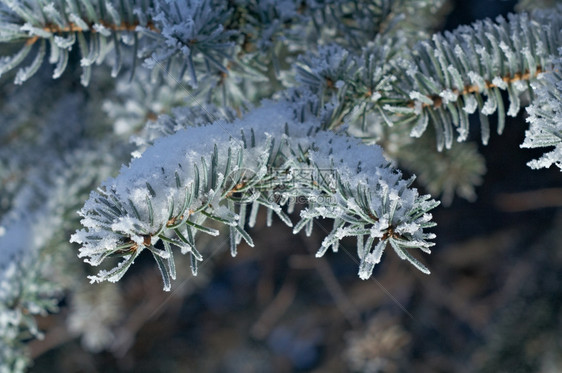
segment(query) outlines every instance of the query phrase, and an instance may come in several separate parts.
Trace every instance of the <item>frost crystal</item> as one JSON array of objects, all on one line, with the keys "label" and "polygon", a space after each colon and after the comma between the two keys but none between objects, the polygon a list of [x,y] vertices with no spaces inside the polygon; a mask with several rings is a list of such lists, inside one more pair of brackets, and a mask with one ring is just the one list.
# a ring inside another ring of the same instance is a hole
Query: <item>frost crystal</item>
[{"label": "frost crystal", "polygon": [[[236,245],[243,239],[252,246],[252,239],[244,229],[246,222],[246,205],[262,206],[274,212],[288,225],[293,225],[281,208],[289,199],[304,196],[308,203],[293,231],[297,232],[319,216],[335,219],[333,230],[326,238],[317,255],[322,255],[329,246],[337,250],[340,239],[349,236],[366,236],[368,244],[363,249],[369,252],[376,240],[390,244],[400,257],[407,259],[423,271],[428,270],[405,252],[417,246],[424,251],[432,245],[424,240],[429,236],[422,230],[433,225],[426,221],[426,211],[435,207],[437,203],[409,188],[411,181],[403,180],[400,173],[391,167],[378,146],[367,146],[355,139],[318,130],[318,120],[299,122],[295,116],[295,104],[280,101],[267,103],[230,124],[220,121],[209,125],[180,130],[170,136],[158,140],[114,179],[107,180],[97,192],[93,193],[80,213],[83,217],[82,224],[87,228],[72,235],[72,241],[81,243],[80,255],[93,265],[99,264],[110,256],[123,255],[121,262],[109,271],[101,270],[91,281],[118,281],[144,248],[151,251],[161,270],[166,290],[170,290],[170,280],[175,277],[171,245],[192,256],[192,270],[196,273],[196,263],[204,259],[195,247],[194,235],[199,232],[215,235],[220,232],[204,224],[208,218],[229,226],[232,254],[236,254]],[[360,275],[364,278],[372,271],[373,263],[363,263]]]},{"label": "frost crystal", "polygon": [[560,72],[561,65],[559,62],[551,73],[541,75],[541,80],[542,84],[537,83],[537,96],[533,104],[526,109],[529,115],[527,120],[530,124],[529,128],[526,132],[526,137],[521,147],[526,148],[549,147],[554,146],[554,149],[544,154],[541,158],[529,162],[528,165],[532,168],[536,169],[541,168],[547,168],[554,164],[562,170],[562,75]]}]

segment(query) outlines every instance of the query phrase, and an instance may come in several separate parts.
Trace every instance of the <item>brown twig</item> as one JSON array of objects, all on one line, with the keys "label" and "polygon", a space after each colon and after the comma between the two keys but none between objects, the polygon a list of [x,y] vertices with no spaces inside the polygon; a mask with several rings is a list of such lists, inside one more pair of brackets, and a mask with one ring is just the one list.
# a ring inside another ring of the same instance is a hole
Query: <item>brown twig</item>
[{"label": "brown twig", "polygon": [[[97,33],[96,29],[93,27],[95,23],[91,22],[88,23],[88,29],[81,28],[72,22],[69,22],[67,27],[61,27],[55,24],[47,23],[42,29],[47,32],[55,34],[74,33],[82,33],[86,32]],[[135,31],[140,24],[137,22],[130,23],[126,22],[122,22],[118,25],[109,23],[102,20],[96,23],[100,24],[106,28],[116,32]],[[26,41],[26,45],[32,45],[40,39],[40,37],[36,35]],[[155,32],[160,32],[151,21],[144,27],[146,27]]]},{"label": "brown twig", "polygon": [[[511,84],[517,81],[524,80],[529,80],[535,77],[544,71],[541,66],[537,66],[534,76],[528,70],[523,73],[516,73],[512,76],[507,75],[502,77],[502,81],[508,84]],[[470,93],[476,93],[481,92],[479,85],[468,85],[464,87],[462,92],[457,89],[453,89],[452,92],[458,95],[464,95]],[[433,104],[429,104],[423,103],[422,106],[423,108],[428,107],[438,108],[442,106],[443,102],[442,98],[436,94],[432,96],[426,96],[433,101]],[[485,81],[485,88],[489,89],[498,87],[499,86],[489,81]],[[407,106],[410,107],[414,107],[415,103],[414,101],[410,101]]]},{"label": "brown twig", "polygon": [[243,181],[234,186],[226,195],[227,198],[231,197],[233,194],[239,191],[245,187],[247,183]]}]

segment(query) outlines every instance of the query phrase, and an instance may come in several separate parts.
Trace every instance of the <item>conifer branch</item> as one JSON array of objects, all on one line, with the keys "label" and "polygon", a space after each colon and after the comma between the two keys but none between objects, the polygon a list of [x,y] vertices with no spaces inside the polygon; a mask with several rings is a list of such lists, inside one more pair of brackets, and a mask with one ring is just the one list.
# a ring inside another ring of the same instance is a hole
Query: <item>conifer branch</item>
[{"label": "conifer branch", "polygon": [[[409,250],[418,248],[429,254],[433,235],[422,231],[434,225],[428,212],[438,204],[427,196],[419,196],[416,190],[408,188],[414,179],[404,181],[383,157],[378,147],[362,145],[358,141],[328,132],[314,132],[318,122],[300,122],[295,118],[295,106],[282,102],[267,104],[230,125],[220,122],[211,125],[180,131],[156,143],[113,180],[107,181],[90,199],[81,211],[85,228],[73,235],[72,240],[82,245],[79,255],[92,265],[99,265],[111,256],[123,256],[123,261],[109,271],[104,270],[89,278],[93,281],[118,281],[144,249],[151,251],[161,270],[165,290],[170,290],[171,280],[175,278],[172,246],[179,247],[182,253],[191,255],[192,271],[197,274],[197,264],[204,259],[196,248],[195,237],[197,232],[215,235],[220,234],[208,221],[229,226],[232,256],[236,254],[238,244],[243,240],[252,247],[254,243],[245,228],[247,223],[252,228],[259,206],[266,208],[269,218],[274,213],[289,226],[294,225],[281,207],[287,205],[291,211],[298,197],[309,205],[301,214],[301,219],[294,227],[295,234],[304,228],[309,235],[315,218],[335,218],[332,232],[326,237],[317,255],[322,256],[330,246],[336,252],[340,239],[349,236],[358,237],[358,254],[361,261],[359,273],[361,278],[369,278],[385,247],[389,244],[402,259],[406,259],[423,272],[429,273],[428,269],[410,254]],[[200,144],[201,136],[213,140],[214,144]],[[251,215],[246,215],[246,206],[251,206]]]},{"label": "conifer branch", "polygon": [[434,127],[438,149],[451,148],[455,130],[458,134],[457,141],[465,141],[468,135],[468,116],[478,111],[480,116],[482,143],[487,144],[490,132],[487,116],[496,112],[498,116],[498,134],[503,132],[506,113],[500,89],[507,91],[510,103],[507,115],[516,116],[521,106],[519,95],[528,91],[539,74],[549,70],[553,59],[560,55],[558,48],[562,43],[561,34],[560,7],[552,11],[536,12],[530,16],[526,14],[509,15],[507,20],[500,16],[494,23],[490,20],[480,21],[443,34],[436,34],[429,40],[421,41],[404,54],[400,49],[408,47],[399,40],[377,39],[363,51],[362,55],[356,55],[339,46],[324,47],[316,54],[312,53],[300,59],[297,68],[297,79],[309,90],[318,95],[320,108],[331,112],[325,119],[324,127],[334,129],[354,118],[361,121],[358,126],[368,132],[368,125],[365,121],[366,115],[373,112],[390,126],[405,125],[411,127],[411,136],[418,137],[424,133],[429,123]]},{"label": "conifer branch", "polygon": [[551,72],[543,74],[538,81],[534,83],[536,93],[536,97],[531,106],[527,107],[528,116],[527,121],[531,124],[525,135],[525,139],[521,147],[526,148],[555,147],[554,149],[544,154],[541,158],[532,161],[527,164],[533,169],[543,168],[547,168],[554,164],[562,170],[562,84],[561,61],[557,60]]},{"label": "conifer branch", "polygon": [[[537,66],[536,71],[533,75],[528,70],[521,73],[517,72],[512,75],[514,76],[504,76],[500,78],[503,83],[495,83],[485,80],[483,86],[475,85],[466,85],[462,91],[460,91],[456,88],[451,90],[452,93],[459,96],[476,93],[484,93],[490,89],[495,88],[501,88],[506,85],[510,85],[520,81],[530,82],[538,77],[543,71],[542,66]],[[444,99],[441,96],[436,95],[432,96],[426,96],[426,99],[422,100],[422,108],[438,109],[442,106],[446,104]],[[408,103],[408,107],[414,108],[417,102],[411,99]],[[432,100],[432,104],[428,102]]]},{"label": "conifer branch", "polygon": [[[79,26],[78,24],[71,22],[64,26],[60,26],[55,24],[49,23],[44,26],[42,30],[49,34],[58,34],[86,33],[90,32],[94,34],[101,32],[93,26],[96,24],[92,22],[88,23],[84,20],[86,26]],[[116,32],[135,32],[140,23],[138,21],[134,23],[121,22],[120,24],[113,24],[103,20],[98,23],[106,29]],[[38,34],[26,40],[25,45],[33,45],[41,38]],[[152,22],[150,22],[143,26],[158,33],[159,31]]]},{"label": "conifer branch", "polygon": [[498,118],[498,133],[502,134],[505,121],[505,110],[500,90],[507,90],[510,103],[507,114],[515,117],[520,107],[519,95],[531,87],[530,83],[551,64],[552,59],[559,55],[558,47],[561,43],[559,31],[562,27],[559,9],[552,12],[536,12],[530,18],[527,14],[510,15],[507,20],[499,16],[495,22],[487,20],[463,27],[449,33],[434,35],[432,40],[419,43],[408,57],[398,63],[397,82],[391,92],[385,92],[394,102],[383,105],[381,109],[392,125],[393,117],[406,121],[416,122],[411,134],[419,138],[431,121],[436,132],[438,149],[451,148],[455,128],[458,133],[458,141],[464,141],[468,135],[468,115],[478,110],[480,116],[482,143],[487,144],[490,131],[487,116],[497,112]]},{"label": "conifer branch", "polygon": [[[68,229],[79,227],[74,211],[87,199],[81,210],[82,225],[70,240],[80,245],[79,257],[94,266],[104,266],[90,281],[119,281],[141,254],[151,252],[168,291],[176,277],[175,253],[189,254],[193,274],[206,255],[199,233],[214,236],[228,232],[231,255],[236,255],[242,241],[253,247],[252,230],[262,209],[270,226],[274,215],[298,233],[310,234],[316,219],[331,219],[333,226],[316,254],[320,257],[346,237],[356,239],[360,278],[368,280],[387,247],[426,274],[430,271],[411,252],[430,253],[435,235],[426,231],[434,225],[430,211],[439,203],[411,187],[413,179],[405,179],[372,143],[380,144],[389,158],[418,175],[427,190],[449,203],[455,193],[471,200],[484,172],[484,161],[471,142],[442,151],[469,136],[469,115],[479,112],[483,144],[490,137],[489,116],[498,113],[498,133],[503,131],[506,117],[519,114],[522,93],[530,96],[529,127],[523,147],[554,147],[529,165],[534,168],[556,165],[562,169],[561,80],[562,9],[501,17],[427,37],[445,0],[360,0],[235,0],[0,0],[0,37],[6,56],[0,59],[0,76],[13,71],[16,84],[50,74],[41,85],[30,81],[23,87],[5,86],[0,93],[2,124],[0,131],[0,214],[0,371],[21,372],[29,362],[23,351],[24,339],[41,335],[32,317],[54,309],[58,297],[52,274],[44,275],[45,267],[59,268],[52,251],[67,244]],[[103,89],[89,89],[83,102],[71,94],[53,104],[50,72],[41,68],[46,60],[55,67],[51,77],[58,78],[75,63],[71,49],[79,49],[83,85],[99,79]],[[111,61],[112,75],[128,78],[109,83],[93,73],[93,65]],[[87,196],[132,150],[135,160]],[[76,108],[92,104],[99,110],[100,102],[112,125],[101,115],[94,120]],[[297,219],[290,215],[300,202],[304,205]],[[39,158],[45,158],[49,167],[36,166]],[[275,94],[276,101],[258,102]],[[165,70],[174,82],[162,79]],[[131,136],[136,148],[124,142]],[[77,276],[86,276],[79,265]],[[144,71],[135,68],[143,60]],[[44,105],[28,105],[43,99]]]}]

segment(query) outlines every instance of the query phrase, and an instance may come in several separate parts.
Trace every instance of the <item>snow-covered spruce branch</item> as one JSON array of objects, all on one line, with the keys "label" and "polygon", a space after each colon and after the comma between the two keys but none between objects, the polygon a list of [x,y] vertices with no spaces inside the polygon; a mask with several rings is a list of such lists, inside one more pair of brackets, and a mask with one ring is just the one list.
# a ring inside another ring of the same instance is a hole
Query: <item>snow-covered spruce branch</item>
[{"label": "snow-covered spruce branch", "polygon": [[68,239],[69,232],[80,223],[76,212],[88,195],[89,191],[110,175],[119,164],[119,152],[115,152],[116,139],[100,142],[88,137],[84,127],[91,125],[90,129],[98,135],[109,132],[103,128],[108,125],[93,114],[79,91],[59,92],[44,71],[25,87],[15,87],[10,96],[2,102],[2,123],[11,123],[0,130],[2,141],[0,148],[0,159],[9,167],[0,171],[1,193],[9,196],[9,204],[0,202],[0,372],[24,372],[29,360],[26,345],[31,339],[42,336],[34,318],[55,311],[62,294],[68,294],[76,291],[75,280],[85,276],[81,266],[76,266]]},{"label": "snow-covered spruce branch", "polygon": [[149,67],[162,64],[168,67],[173,63],[180,65],[179,71],[189,71],[193,85],[197,84],[194,62],[202,72],[204,64],[209,71],[209,64],[222,71],[227,72],[223,59],[233,59],[233,43],[238,32],[224,29],[230,12],[224,7],[224,3],[210,0],[206,1],[185,0],[171,1],[154,1],[150,0],[116,1],[68,0],[56,3],[43,0],[3,0],[0,4],[0,42],[22,42],[19,51],[9,57],[4,57],[0,64],[0,75],[13,69],[22,63],[32,50],[36,50],[36,55],[31,64],[18,70],[15,83],[21,84],[35,73],[44,61],[48,44],[50,48],[49,62],[56,65],[53,76],[59,78],[68,65],[69,54],[76,43],[80,48],[82,70],[82,84],[87,85],[90,79],[92,65],[102,63],[110,53],[114,58],[112,75],[116,76],[124,64],[123,58],[125,53],[131,54],[131,62],[127,64],[133,75],[138,58],[144,59]]},{"label": "snow-covered spruce branch", "polygon": [[[406,167],[433,196],[441,196],[441,201],[445,206],[451,203],[455,194],[466,199],[474,200],[476,196],[474,187],[480,184],[485,170],[484,159],[479,154],[472,143],[460,143],[445,152],[437,151],[433,134],[429,133],[421,139],[414,139],[409,136],[409,129],[404,126],[387,126],[372,111],[360,118],[346,116],[346,120],[355,121],[355,125],[361,128],[349,128],[348,133],[359,138],[370,144],[375,143],[382,146],[387,156],[398,161],[401,166]],[[118,99],[113,98],[104,102],[104,109],[114,121],[116,133],[137,129],[141,132],[133,136],[132,140],[138,146],[134,154],[141,152],[156,139],[173,133],[181,129],[211,123],[217,118],[223,118],[230,122],[240,115],[226,107],[217,107],[213,105],[171,107],[179,102],[186,92],[173,91],[166,86],[150,87],[150,83],[139,78],[143,75],[138,71],[132,84],[118,84]],[[323,125],[333,122],[341,112],[333,110],[328,103],[323,105],[318,101],[323,98],[299,87],[283,92],[286,99],[296,103],[300,103],[299,118],[318,117]],[[155,120],[158,111],[171,113],[161,115],[159,120]],[[368,132],[362,129],[369,122]],[[357,111],[364,109],[363,105]]]},{"label": "snow-covered spruce branch", "polygon": [[220,122],[205,126],[185,129],[158,141],[128,167],[123,167],[118,177],[105,182],[97,192],[93,192],[81,212],[84,228],[73,235],[71,240],[82,245],[80,254],[89,264],[98,265],[111,256],[122,256],[123,260],[110,271],[102,270],[91,281],[118,281],[142,251],[147,248],[153,255],[163,276],[165,290],[169,290],[176,273],[172,247],[179,247],[182,253],[191,255],[193,273],[203,257],[196,248],[195,235],[198,231],[216,236],[220,233],[208,221],[214,221],[229,227],[231,254],[235,255],[237,246],[243,238],[252,247],[252,240],[244,226],[253,226],[260,206],[266,207],[269,223],[274,212],[290,227],[292,222],[282,209],[283,205],[294,205],[297,197],[304,197],[308,205],[301,213],[301,220],[293,226],[295,234],[303,229],[310,234],[315,218],[334,218],[333,228],[316,255],[322,256],[328,248],[338,249],[339,241],[346,236],[356,236],[360,263],[359,276],[368,279],[387,245],[391,246],[400,257],[408,260],[424,273],[430,271],[408,252],[416,247],[429,254],[434,235],[423,230],[434,225],[428,212],[439,203],[426,196],[421,196],[410,185],[413,179],[406,180],[385,160],[379,147],[363,145],[358,140],[328,132],[315,132],[318,122],[296,120],[294,107],[284,102],[267,103],[231,124]]},{"label": "snow-covered spruce branch", "polygon": [[434,35],[431,41],[422,42],[415,47],[409,59],[402,62],[396,85],[382,111],[386,117],[393,113],[405,120],[411,120],[417,122],[412,130],[412,136],[421,136],[430,121],[435,128],[438,148],[452,147],[454,126],[458,133],[458,141],[467,139],[469,128],[468,115],[478,111],[481,124],[481,140],[486,145],[490,134],[488,115],[498,112],[498,133],[502,133],[505,121],[505,108],[500,90],[507,90],[509,101],[507,115],[516,116],[520,109],[520,94],[528,90],[539,73],[549,68],[553,58],[559,54],[558,48],[562,43],[561,7],[547,12],[536,12],[532,14],[509,15],[507,20],[499,16],[494,23],[490,20],[479,21],[470,26],[463,26],[452,32]]},{"label": "snow-covered spruce branch", "polygon": [[65,159],[58,159],[50,152],[42,153],[49,167],[38,167],[29,173],[26,183],[18,189],[12,209],[0,221],[0,372],[23,372],[29,360],[25,350],[25,343],[30,337],[37,338],[43,335],[38,329],[34,316],[43,315],[56,310],[62,287],[57,281],[65,276],[56,270],[62,256],[70,251],[54,249],[59,247],[57,237],[67,221],[69,212],[75,210],[80,197],[96,180],[95,173],[86,171],[92,167],[99,173],[103,167],[93,167],[104,153],[86,150],[85,146]]},{"label": "snow-covered spruce branch", "polygon": [[[60,287],[47,277],[46,272],[52,262],[48,256],[41,256],[38,252],[38,248],[47,243],[54,230],[53,225],[60,223],[60,219],[54,219],[44,211],[28,215],[8,223],[3,220],[0,235],[0,294],[0,372],[23,372],[30,361],[25,351],[25,341],[31,337],[39,339],[42,335],[38,328],[35,319],[35,315],[44,315],[57,309]],[[47,221],[54,224],[46,224]]]},{"label": "snow-covered spruce branch", "polygon": [[430,130],[420,139],[410,138],[411,127],[398,116],[392,126],[388,126],[380,114],[384,101],[380,92],[391,91],[395,82],[392,66],[402,48],[406,47],[404,41],[393,38],[384,42],[378,39],[364,48],[360,57],[336,45],[323,46],[317,53],[312,53],[302,56],[296,66],[296,78],[302,85],[286,92],[286,96],[293,101],[307,101],[314,104],[309,106],[308,113],[321,119],[322,128],[335,128],[345,122],[348,126],[347,132],[367,143],[375,143],[383,147],[386,154],[418,177],[418,181],[435,196],[442,194],[442,202],[446,205],[450,204],[455,193],[470,200],[475,198],[474,187],[480,184],[485,170],[484,159],[475,151],[474,144],[460,143],[447,151],[438,151],[434,134]]},{"label": "snow-covered spruce branch", "polygon": [[[68,66],[70,52],[76,43],[80,50],[83,73],[81,78],[82,84],[87,85],[91,75],[91,67],[94,63],[101,64],[111,50],[115,50],[115,58],[112,75],[117,75],[122,65],[121,48],[126,45],[132,46],[136,53],[138,46],[138,38],[135,31],[139,25],[149,29],[154,27],[147,15],[149,9],[145,1],[122,2],[120,7],[116,1],[94,2],[87,0],[79,2],[73,1],[57,2],[22,0],[3,0],[0,4],[0,42],[22,42],[17,52],[11,56],[2,58],[0,65],[0,75],[19,66],[34,49],[35,55],[30,65],[19,69],[14,83],[21,84],[36,73],[45,60],[48,45],[50,50],[49,63],[56,64],[52,78],[59,78]],[[135,65],[135,55],[131,66]]]},{"label": "snow-covered spruce branch", "polygon": [[562,170],[562,74],[561,70],[562,66],[562,61],[558,60],[552,72],[541,74],[539,82],[536,82],[536,97],[532,105],[527,108],[529,116],[527,120],[530,124],[529,128],[526,132],[526,137],[521,147],[526,148],[551,147],[554,146],[554,149],[544,154],[541,158],[529,162],[528,165],[532,168],[547,168],[554,164]]},{"label": "snow-covered spruce branch", "polygon": [[[34,50],[35,56],[31,64],[18,70],[15,82],[21,84],[35,74],[46,58],[48,46],[50,51],[49,62],[56,65],[53,78],[60,77],[68,65],[70,51],[77,43],[80,50],[82,70],[82,84],[87,85],[90,79],[92,65],[102,63],[110,55],[114,58],[112,76],[117,75],[125,63],[122,59],[126,53],[131,55],[128,65],[133,75],[138,58],[144,59],[148,68],[160,67],[173,68],[177,79],[181,79],[184,73],[188,71],[191,86],[197,86],[198,74],[226,75],[242,65],[242,61],[235,62],[237,55],[248,54],[247,61],[258,59],[261,64],[267,66],[271,61],[258,57],[266,54],[278,66],[275,53],[262,53],[267,50],[274,51],[289,33],[286,26],[295,24],[301,28],[293,32],[295,41],[302,35],[302,29],[309,23],[309,18],[297,12],[298,1],[287,1],[280,5],[269,1],[244,1],[232,2],[213,0],[144,0],[122,1],[65,0],[58,2],[43,0],[1,0],[0,5],[0,42],[20,42],[19,50],[10,56],[5,56],[0,62],[0,75],[19,66]],[[238,48],[235,56],[235,44]]]},{"label": "snow-covered spruce branch", "polygon": [[438,149],[451,148],[455,128],[458,133],[458,141],[466,141],[469,131],[469,115],[478,111],[480,116],[482,142],[487,143],[490,132],[488,116],[498,112],[498,133],[503,131],[505,120],[505,110],[501,90],[507,90],[509,101],[508,115],[516,116],[520,109],[520,95],[529,90],[530,84],[542,72],[550,68],[553,58],[559,55],[558,49],[562,42],[561,7],[550,11],[536,12],[532,14],[509,15],[507,20],[499,16],[495,22],[489,20],[479,21],[470,26],[462,26],[452,32],[434,35],[432,39],[419,42],[407,54],[399,50],[405,46],[401,39],[377,38],[359,56],[337,45],[321,48],[318,54],[301,58],[297,67],[297,79],[331,107],[333,114],[325,124],[325,128],[334,128],[350,120],[360,120],[360,127],[367,128],[365,117],[369,112],[374,111],[391,126],[412,124],[411,135],[417,137],[422,135],[430,122],[435,128]]},{"label": "snow-covered spruce branch", "polygon": [[[112,76],[116,76],[125,64],[133,75],[138,58],[144,60],[147,66],[172,69],[178,80],[187,72],[192,86],[196,88],[199,75],[205,75],[206,80],[213,75],[218,85],[229,75],[234,75],[238,81],[243,76],[259,75],[265,80],[265,72],[271,67],[279,74],[281,62],[280,53],[289,43],[293,52],[288,55],[310,48],[310,42],[324,39],[339,40],[356,50],[379,33],[397,24],[415,23],[419,32],[419,21],[429,19],[443,4],[428,1],[412,4],[408,1],[394,1],[386,0],[365,4],[352,1],[267,1],[245,0],[236,1],[204,0],[141,0],[123,1],[63,0],[56,2],[45,0],[1,0],[0,5],[0,42],[20,42],[18,49],[10,56],[5,56],[0,62],[0,75],[21,65],[28,55],[36,54],[30,65],[18,69],[16,80],[19,85],[36,73],[50,51],[49,62],[56,65],[53,76],[59,78],[68,65],[70,51],[78,43],[83,71],[82,84],[87,85],[91,76],[91,65],[103,63],[110,55],[113,60]],[[420,12],[428,14],[420,18]],[[345,25],[339,19],[347,19]]]}]

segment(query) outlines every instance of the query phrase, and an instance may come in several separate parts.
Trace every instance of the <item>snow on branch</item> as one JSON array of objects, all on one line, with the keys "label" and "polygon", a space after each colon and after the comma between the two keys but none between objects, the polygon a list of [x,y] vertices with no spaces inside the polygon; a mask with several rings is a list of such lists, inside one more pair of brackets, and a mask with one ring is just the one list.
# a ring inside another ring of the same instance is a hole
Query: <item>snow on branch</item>
[{"label": "snow on branch", "polygon": [[529,90],[529,82],[534,80],[559,53],[558,49],[562,42],[561,37],[562,22],[560,17],[561,8],[529,14],[509,15],[507,20],[499,16],[494,23],[489,19],[476,22],[470,26],[462,26],[454,31],[434,35],[432,39],[419,43],[414,49],[399,65],[395,90],[387,94],[396,99],[395,103],[387,104],[382,108],[389,116],[393,115],[401,120],[409,119],[416,122],[411,135],[420,137],[430,121],[435,128],[438,148],[451,147],[455,128],[458,133],[458,141],[466,140],[469,130],[468,115],[478,111],[480,117],[482,143],[487,144],[490,132],[488,116],[497,112],[498,118],[498,133],[502,133],[505,120],[505,110],[501,90],[507,91],[509,99],[508,116],[516,116],[520,109],[520,94]]},{"label": "snow on branch", "polygon": [[544,154],[541,158],[529,162],[528,164],[532,169],[547,168],[554,164],[562,169],[562,77],[560,60],[558,61],[552,72],[541,75],[539,81],[535,83],[536,89],[536,97],[532,105],[527,108],[529,116],[526,120],[530,123],[530,127],[526,132],[526,137],[521,147],[526,148],[551,147],[554,146],[554,149]]},{"label": "snow on branch", "polygon": [[80,63],[83,69],[81,79],[82,85],[88,85],[91,74],[91,65],[103,63],[109,52],[113,50],[114,59],[112,75],[117,76],[123,64],[121,48],[128,46],[134,50],[132,66],[134,70],[138,40],[136,29],[140,26],[149,29],[156,28],[149,15],[151,2],[137,0],[120,2],[110,0],[95,2],[91,0],[56,2],[25,0],[3,0],[0,4],[0,42],[21,42],[19,51],[11,56],[3,57],[0,63],[0,75],[19,66],[34,49],[36,54],[29,66],[19,68],[14,83],[21,84],[35,74],[44,62],[48,44],[50,52],[48,62],[55,65],[53,78],[59,78],[68,67],[70,51],[77,43],[81,54]]},{"label": "snow on branch", "polygon": [[[520,95],[528,91],[539,74],[545,71],[559,54],[562,32],[561,7],[548,11],[538,11],[531,14],[511,14],[507,18],[499,17],[494,21],[488,19],[441,34],[436,34],[430,39],[422,41],[409,50],[402,39],[377,38],[364,48],[361,57],[340,46],[323,47],[300,58],[296,67],[297,77],[302,86],[318,95],[322,107],[331,108],[332,114],[324,128],[336,128],[344,122],[357,121],[363,130],[369,130],[365,117],[372,111],[390,126],[407,125],[413,137],[421,137],[430,123],[435,129],[438,149],[451,148],[456,130],[458,142],[466,140],[469,132],[469,115],[478,112],[480,117],[482,143],[488,143],[490,132],[488,116],[498,113],[498,134],[503,132],[506,115],[516,116],[521,108]],[[501,91],[507,91],[509,106],[505,107]]]},{"label": "snow on branch", "polygon": [[190,253],[193,273],[203,257],[196,248],[195,235],[199,232],[218,236],[217,223],[229,228],[232,255],[236,255],[237,245],[243,240],[252,247],[253,242],[245,227],[254,225],[259,207],[266,207],[269,224],[274,213],[290,227],[293,223],[282,207],[287,205],[290,213],[296,202],[304,200],[307,204],[294,228],[294,234],[303,229],[310,235],[315,218],[334,218],[333,228],[316,255],[321,256],[330,248],[337,250],[340,240],[348,235],[357,237],[361,279],[369,278],[375,264],[379,262],[385,247],[389,244],[402,259],[406,259],[426,274],[430,271],[409,252],[416,247],[429,254],[434,235],[423,230],[434,225],[428,212],[439,203],[421,195],[409,185],[414,179],[406,180],[385,160],[379,147],[363,145],[359,140],[319,130],[317,121],[300,122],[295,117],[295,106],[286,102],[268,102],[232,123],[218,121],[210,125],[185,129],[157,141],[127,167],[123,167],[116,178],[107,180],[98,191],[93,192],[81,211],[83,228],[70,239],[82,245],[79,255],[92,265],[99,265],[109,257],[122,256],[122,261],[110,270],[102,270],[91,278],[92,282],[119,280],[142,251],[147,248],[153,255],[163,276],[165,290],[169,290],[176,273],[172,247],[178,247],[184,255]]},{"label": "snow on branch", "polygon": [[[138,57],[144,59],[148,67],[167,66],[173,62],[181,65],[181,72],[189,71],[192,85],[197,85],[194,62],[205,65],[208,72],[210,63],[217,70],[228,72],[222,60],[232,58],[233,37],[238,34],[238,30],[224,30],[230,13],[216,1],[208,0],[146,1],[140,0],[125,1],[109,0],[99,2],[90,0],[55,2],[28,0],[1,0],[0,5],[0,42],[21,42],[19,50],[10,56],[3,57],[0,63],[0,75],[19,66],[34,49],[35,55],[31,64],[18,70],[15,82],[21,84],[35,74],[45,59],[48,45],[50,51],[49,62],[56,65],[52,78],[59,78],[67,67],[71,50],[77,44],[80,50],[83,73],[81,78],[82,84],[87,85],[90,79],[92,65],[102,63],[109,56],[113,56],[112,76],[116,76],[125,65],[133,75]],[[128,64],[123,60],[125,54],[131,55]]]}]

